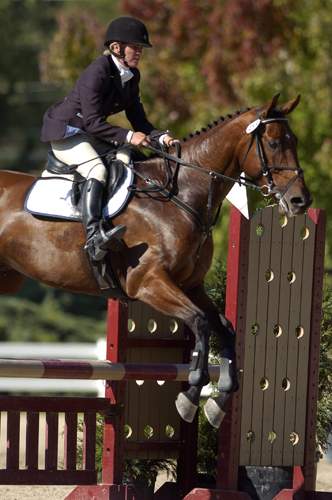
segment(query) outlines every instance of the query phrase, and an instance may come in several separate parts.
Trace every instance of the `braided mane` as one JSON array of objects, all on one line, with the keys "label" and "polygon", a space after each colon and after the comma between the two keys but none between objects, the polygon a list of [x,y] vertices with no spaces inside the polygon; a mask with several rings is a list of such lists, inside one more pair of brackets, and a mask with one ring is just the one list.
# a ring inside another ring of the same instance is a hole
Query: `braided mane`
[{"label": "braided mane", "polygon": [[242,114],[251,110],[253,108],[249,107],[244,109],[238,110],[236,111],[231,114],[227,114],[226,116],[221,116],[217,119],[212,122],[208,123],[206,126],[194,132],[190,133],[181,140],[184,141],[184,142],[209,130],[223,123],[224,124],[228,123],[231,119],[233,119]]}]

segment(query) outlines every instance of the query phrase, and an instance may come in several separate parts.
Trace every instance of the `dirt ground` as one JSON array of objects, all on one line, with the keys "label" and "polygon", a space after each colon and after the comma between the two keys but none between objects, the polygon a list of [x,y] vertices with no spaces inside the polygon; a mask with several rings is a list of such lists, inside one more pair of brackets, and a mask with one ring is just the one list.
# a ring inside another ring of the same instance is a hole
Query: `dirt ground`
[{"label": "dirt ground", "polygon": [[62,500],[72,491],[74,487],[68,486],[0,486],[0,496],[1,500]]}]

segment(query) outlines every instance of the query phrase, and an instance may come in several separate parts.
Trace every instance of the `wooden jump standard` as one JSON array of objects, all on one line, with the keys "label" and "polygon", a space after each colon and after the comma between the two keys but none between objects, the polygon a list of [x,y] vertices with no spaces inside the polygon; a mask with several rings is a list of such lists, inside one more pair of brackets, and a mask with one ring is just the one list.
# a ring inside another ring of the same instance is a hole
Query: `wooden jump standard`
[{"label": "wooden jump standard", "polygon": [[[242,490],[238,475],[240,468],[258,468],[262,475],[267,468],[270,474],[276,466],[291,469],[293,477],[288,487],[280,491],[276,488],[274,500],[289,500],[300,493],[302,499],[331,498],[331,493],[315,492],[316,408],[317,402],[322,286],[324,267],[325,213],[317,209],[309,209],[308,214],[287,220],[279,217],[277,208],[269,207],[256,213],[249,222],[233,209],[231,215],[227,272],[226,315],[237,329],[238,366],[242,371],[240,390],[233,397],[219,436],[218,466],[216,488],[193,488],[197,483],[197,417],[191,425],[180,421],[173,402],[187,377],[192,339],[185,327],[174,318],[167,318],[136,301],[128,304],[109,300],[107,326],[106,361],[0,359],[0,376],[9,377],[105,379],[105,398],[41,397],[2,396],[0,400],[1,440],[5,445],[6,467],[0,470],[0,484],[76,484],[75,488],[65,500],[134,500],[141,499],[131,485],[123,484],[124,458],[160,459],[173,457],[177,460],[177,483],[167,483],[157,491],[155,498],[195,500],[242,500],[252,498]],[[97,415],[103,416],[102,478],[98,482],[96,465]],[[78,418],[83,422],[83,448],[81,462],[78,446],[80,440]],[[211,379],[218,377],[218,368],[211,366]],[[268,475],[263,488],[274,486]],[[62,440],[63,454],[58,451],[58,442]],[[26,421],[26,431],[21,432],[24,417]],[[63,432],[59,423],[62,417],[65,423]],[[21,444],[25,446],[24,454],[20,453]]]}]

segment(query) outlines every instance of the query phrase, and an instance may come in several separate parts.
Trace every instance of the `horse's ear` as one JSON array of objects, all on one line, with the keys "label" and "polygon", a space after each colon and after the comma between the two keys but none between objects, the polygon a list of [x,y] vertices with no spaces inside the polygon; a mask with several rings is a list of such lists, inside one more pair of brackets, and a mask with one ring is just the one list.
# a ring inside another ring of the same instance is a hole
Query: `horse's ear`
[{"label": "horse's ear", "polygon": [[280,93],[279,93],[275,95],[271,100],[265,107],[261,115],[262,118],[267,118],[271,112],[276,107]]},{"label": "horse's ear", "polygon": [[280,110],[284,115],[288,114],[293,111],[298,104],[300,100],[301,95],[299,95],[294,99],[289,101],[283,105],[281,106]]}]

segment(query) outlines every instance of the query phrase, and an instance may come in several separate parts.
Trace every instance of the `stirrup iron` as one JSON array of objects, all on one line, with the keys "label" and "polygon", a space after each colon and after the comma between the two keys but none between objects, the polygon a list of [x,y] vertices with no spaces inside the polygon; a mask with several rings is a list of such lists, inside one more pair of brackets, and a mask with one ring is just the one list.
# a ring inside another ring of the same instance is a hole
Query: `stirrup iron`
[{"label": "stirrup iron", "polygon": [[[122,243],[121,241],[127,229],[125,225],[120,224],[109,230],[105,231],[103,227],[102,221],[100,221],[99,228],[99,232],[101,239],[101,241],[97,243],[100,249],[104,250],[111,249],[115,250],[122,248]],[[98,239],[99,234],[96,238]]]}]

